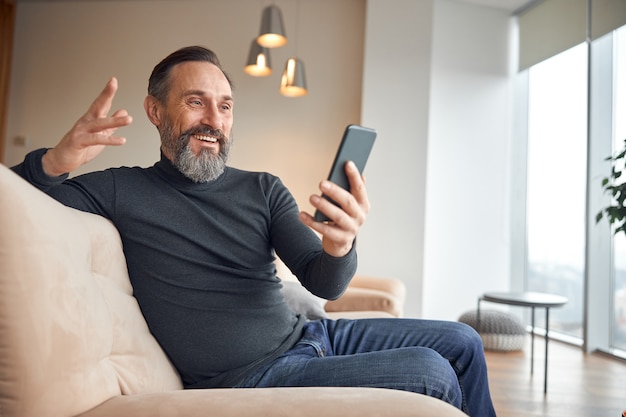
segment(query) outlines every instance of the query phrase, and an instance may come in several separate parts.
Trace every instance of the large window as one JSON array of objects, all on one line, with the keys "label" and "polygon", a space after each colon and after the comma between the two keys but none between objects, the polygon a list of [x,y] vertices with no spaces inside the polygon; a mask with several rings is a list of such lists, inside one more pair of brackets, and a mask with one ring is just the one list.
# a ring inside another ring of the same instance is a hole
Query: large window
[{"label": "large window", "polygon": [[[612,347],[626,352],[626,238],[623,233],[614,237],[613,254],[613,317]],[[626,26],[614,32],[613,56],[614,90],[613,114],[614,124],[614,147],[615,151],[623,149],[626,138]]]},{"label": "large window", "polygon": [[[608,157],[611,140],[614,153],[624,148],[626,137],[626,26],[591,42],[591,59],[588,44],[583,43],[529,68],[527,75],[528,85],[527,141],[526,271],[526,290],[560,294],[568,297],[569,303],[561,309],[554,309],[549,328],[580,341],[585,337],[593,339],[591,346],[626,356],[626,236],[622,234],[602,238],[611,253],[598,245],[588,243],[589,233],[596,239],[604,233],[598,230],[603,226],[588,223],[595,215],[589,203],[598,204],[589,196],[597,194],[601,178],[608,176],[609,172],[598,173],[597,156]],[[591,166],[587,167],[589,149],[593,149]],[[588,130],[588,114],[592,121]],[[591,75],[587,68],[593,68]]]},{"label": "large window", "polygon": [[527,194],[527,281],[526,286],[528,290],[558,294],[568,297],[569,301],[563,308],[555,309],[551,319],[550,328],[571,336],[581,338],[583,333],[585,246],[586,154],[587,132],[587,44],[581,44],[530,68],[528,76],[528,151]]},{"label": "large window", "polygon": [[606,215],[597,223],[595,216],[610,204],[611,196],[603,189],[602,180],[610,176],[611,163],[607,158],[623,149],[626,136],[626,1],[584,0],[543,0],[520,12],[517,20],[519,31],[519,75],[516,80],[515,132],[513,146],[515,168],[511,170],[513,190],[524,190],[525,194],[512,198],[513,203],[525,200],[525,204],[512,205],[512,285],[515,289],[560,294],[570,299],[566,305],[550,312],[551,335],[578,344],[587,352],[598,350],[626,358],[626,236],[613,234]]}]

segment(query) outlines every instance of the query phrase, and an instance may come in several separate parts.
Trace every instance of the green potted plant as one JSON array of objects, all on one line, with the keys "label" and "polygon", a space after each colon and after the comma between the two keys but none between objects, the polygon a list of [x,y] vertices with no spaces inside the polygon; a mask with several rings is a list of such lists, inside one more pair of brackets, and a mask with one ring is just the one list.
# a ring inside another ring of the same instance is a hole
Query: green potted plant
[{"label": "green potted plant", "polygon": [[601,184],[605,191],[613,197],[612,204],[600,211],[596,216],[596,223],[600,221],[605,215],[611,225],[615,225],[614,234],[621,232],[626,233],[626,181],[619,181],[625,169],[626,155],[626,139],[625,146],[620,152],[613,156],[605,158],[613,163],[610,176],[603,179]]}]

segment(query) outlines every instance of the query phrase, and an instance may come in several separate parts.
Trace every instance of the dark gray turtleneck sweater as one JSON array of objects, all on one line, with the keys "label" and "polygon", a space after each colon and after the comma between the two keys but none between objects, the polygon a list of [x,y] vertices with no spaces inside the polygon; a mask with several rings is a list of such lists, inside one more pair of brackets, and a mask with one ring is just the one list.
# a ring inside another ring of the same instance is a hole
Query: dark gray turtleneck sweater
[{"label": "dark gray turtleneck sweater", "polygon": [[134,293],[151,331],[169,356],[188,388],[227,387],[235,385],[246,375],[288,350],[300,337],[304,319],[295,315],[284,302],[273,261],[275,252],[308,289],[318,296],[331,299],[338,297],[345,289],[356,269],[356,253],[354,249],[344,257],[336,258],[323,253],[318,237],[298,219],[298,209],[292,196],[278,178],[266,173],[255,173],[229,168],[214,182],[199,185],[187,179],[164,157],[151,168],[116,168],[87,174],[71,179],[47,176],[42,170],[41,159],[46,150],[42,149],[30,153],[14,170],[32,184],[66,205],[111,219],[120,232]]}]

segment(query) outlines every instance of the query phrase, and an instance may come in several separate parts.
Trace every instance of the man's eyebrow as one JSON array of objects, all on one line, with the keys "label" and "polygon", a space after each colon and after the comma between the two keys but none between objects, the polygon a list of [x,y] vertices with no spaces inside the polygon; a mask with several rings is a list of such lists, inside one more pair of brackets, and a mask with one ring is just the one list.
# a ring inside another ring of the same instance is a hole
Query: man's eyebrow
[{"label": "man's eyebrow", "polygon": [[[206,92],[202,90],[188,90],[183,93],[183,96],[191,96],[195,95],[200,96],[205,96]],[[234,101],[233,95],[229,94],[225,94],[221,96],[221,99],[227,101]]]}]

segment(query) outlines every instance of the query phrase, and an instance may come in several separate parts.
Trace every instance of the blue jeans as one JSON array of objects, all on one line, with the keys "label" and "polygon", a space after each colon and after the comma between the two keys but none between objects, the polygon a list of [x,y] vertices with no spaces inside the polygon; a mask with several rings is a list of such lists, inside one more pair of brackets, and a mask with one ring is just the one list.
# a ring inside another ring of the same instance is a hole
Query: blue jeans
[{"label": "blue jeans", "polygon": [[495,416],[488,385],[487,374],[482,342],[479,335],[469,326],[456,322],[409,319],[382,319],[336,320],[323,319],[306,323],[301,340],[291,349],[271,363],[246,378],[238,387],[346,386],[355,387],[375,387],[397,389],[421,393],[441,399],[461,409],[472,417],[490,417]]}]

